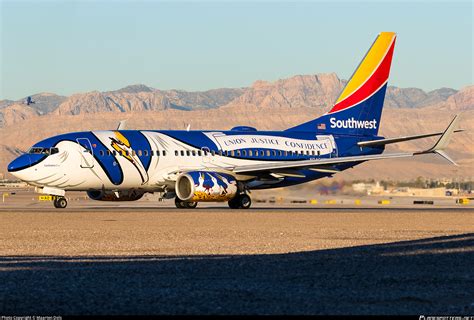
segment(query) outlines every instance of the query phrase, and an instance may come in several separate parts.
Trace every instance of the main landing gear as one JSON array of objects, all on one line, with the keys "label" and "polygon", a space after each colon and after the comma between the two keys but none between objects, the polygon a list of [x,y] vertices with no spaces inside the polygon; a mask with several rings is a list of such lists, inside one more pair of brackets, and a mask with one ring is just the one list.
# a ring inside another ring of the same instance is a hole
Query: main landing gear
[{"label": "main landing gear", "polygon": [[187,202],[182,200],[177,197],[175,197],[175,206],[180,209],[193,209],[197,207],[197,202]]},{"label": "main landing gear", "polygon": [[67,201],[65,197],[56,197],[54,200],[54,204],[55,208],[60,208],[62,209],[67,207]]},{"label": "main landing gear", "polygon": [[[249,209],[251,205],[251,199],[247,194],[243,193],[242,194],[236,195],[232,200],[228,201],[228,204],[230,208],[235,209]],[[180,199],[177,197],[175,197],[175,206],[180,209],[192,209],[197,207],[197,202],[190,202],[184,201]]]},{"label": "main landing gear", "polygon": [[236,195],[233,199],[232,199],[229,201],[228,202],[229,207],[233,209],[249,209],[251,205],[251,198],[246,194],[244,193]]}]

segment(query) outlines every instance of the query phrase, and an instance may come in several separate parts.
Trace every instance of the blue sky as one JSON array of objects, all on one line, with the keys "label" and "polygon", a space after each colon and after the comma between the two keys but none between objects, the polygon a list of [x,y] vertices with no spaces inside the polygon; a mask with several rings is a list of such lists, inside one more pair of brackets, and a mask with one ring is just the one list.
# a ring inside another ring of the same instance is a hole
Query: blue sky
[{"label": "blue sky", "polygon": [[289,2],[253,1],[239,2],[87,1],[14,1],[0,0],[1,39],[0,62],[1,74],[0,99],[18,99],[40,92],[52,92],[63,95],[94,90],[105,91],[139,83],[162,89],[204,90],[223,87],[239,87],[248,86],[258,79],[271,81],[296,75],[335,72],[342,78],[348,78],[380,31],[396,31],[398,36],[389,84],[404,87],[417,87],[428,90],[444,87],[460,88],[473,83],[473,6],[471,1],[459,2],[388,2],[323,2],[319,1]]}]

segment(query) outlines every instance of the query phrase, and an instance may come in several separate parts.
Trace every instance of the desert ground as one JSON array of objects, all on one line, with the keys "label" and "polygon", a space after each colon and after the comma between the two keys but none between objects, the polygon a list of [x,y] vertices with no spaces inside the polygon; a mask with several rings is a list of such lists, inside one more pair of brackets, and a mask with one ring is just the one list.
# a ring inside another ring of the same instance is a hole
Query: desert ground
[{"label": "desert ground", "polygon": [[53,209],[51,202],[38,202],[30,192],[20,192],[0,205],[0,314],[46,314],[50,315],[93,314],[422,314],[472,314],[474,310],[474,207],[445,203],[418,206],[406,204],[385,206],[370,204],[359,206],[349,205],[256,203],[251,210],[231,210],[224,205],[202,205],[194,210],[173,208],[172,203],[139,202],[122,204],[71,200],[67,209]]}]

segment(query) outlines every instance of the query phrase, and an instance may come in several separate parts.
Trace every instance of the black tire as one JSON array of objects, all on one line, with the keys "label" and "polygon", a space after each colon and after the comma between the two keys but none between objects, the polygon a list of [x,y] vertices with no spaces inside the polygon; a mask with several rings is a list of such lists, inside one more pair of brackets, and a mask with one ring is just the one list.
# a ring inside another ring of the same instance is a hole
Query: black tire
[{"label": "black tire", "polygon": [[186,208],[186,203],[177,197],[175,197],[175,205],[178,209],[182,209]]},{"label": "black tire", "polygon": [[251,198],[246,194],[236,195],[232,200],[231,199],[228,203],[229,207],[232,209],[246,209],[250,208],[251,204]]},{"label": "black tire", "polygon": [[244,194],[239,197],[239,208],[244,209],[249,209],[251,205],[251,198],[246,194]]},{"label": "black tire", "polygon": [[229,201],[228,202],[228,206],[232,209],[238,209],[239,207],[238,200],[239,196],[238,195],[236,196],[232,199]]},{"label": "black tire", "polygon": [[185,207],[189,209],[193,209],[196,208],[198,203],[196,202],[185,202]]},{"label": "black tire", "polygon": [[67,207],[67,202],[66,198],[62,197],[61,198],[57,198],[54,202],[55,207],[58,208],[63,209]]}]

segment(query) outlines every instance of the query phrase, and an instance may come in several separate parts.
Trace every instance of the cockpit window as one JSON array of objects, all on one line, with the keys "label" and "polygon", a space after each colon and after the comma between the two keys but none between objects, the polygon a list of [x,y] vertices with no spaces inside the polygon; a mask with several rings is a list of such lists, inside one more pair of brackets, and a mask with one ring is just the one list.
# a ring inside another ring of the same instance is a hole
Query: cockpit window
[{"label": "cockpit window", "polygon": [[37,147],[34,147],[30,148],[30,149],[28,153],[33,154],[43,154],[44,148]]},{"label": "cockpit window", "polygon": [[54,154],[59,152],[58,148],[54,147],[55,148],[45,148],[37,147],[33,147],[29,149],[28,153],[31,154],[43,154],[47,155]]}]

